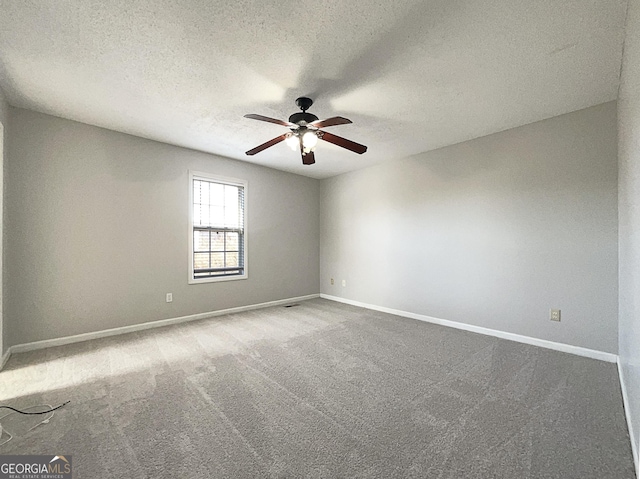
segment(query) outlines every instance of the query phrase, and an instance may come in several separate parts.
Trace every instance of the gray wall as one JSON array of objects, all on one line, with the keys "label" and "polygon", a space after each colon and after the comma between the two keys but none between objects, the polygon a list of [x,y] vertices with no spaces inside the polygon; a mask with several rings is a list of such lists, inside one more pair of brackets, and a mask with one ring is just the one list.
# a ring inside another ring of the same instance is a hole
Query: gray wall
[{"label": "gray wall", "polygon": [[3,92],[0,88],[0,121],[3,138],[0,147],[0,219],[0,246],[0,361],[4,354],[8,349],[8,336],[5,332],[7,328],[3,320],[3,277],[2,273],[3,269],[3,241],[5,228],[4,227],[4,206],[3,202],[4,172],[4,153],[7,148],[9,113],[9,106]]},{"label": "gray wall", "polygon": [[6,100],[6,98],[4,93],[1,88],[0,91],[0,123],[4,124],[5,125],[5,127],[8,122],[9,106]]},{"label": "gray wall", "polygon": [[619,273],[619,350],[621,373],[626,386],[629,403],[628,415],[631,419],[633,434],[632,440],[636,446],[636,452],[640,447],[640,147],[640,1],[630,0],[629,5],[618,108],[619,129],[619,260],[620,264]]},{"label": "gray wall", "polygon": [[[320,192],[321,229],[320,282],[322,293],[371,304],[617,354],[617,153],[615,101],[605,104],[416,156],[394,161],[322,181]],[[549,321],[549,308],[562,309],[562,322]]]},{"label": "gray wall", "polygon": [[[6,165],[6,213],[5,316],[11,345],[59,337],[310,294],[319,292],[319,181],[172,146],[21,109],[11,109],[11,134]],[[188,285],[188,169],[248,180],[248,280]],[[165,303],[166,292],[173,292],[173,303]]]}]

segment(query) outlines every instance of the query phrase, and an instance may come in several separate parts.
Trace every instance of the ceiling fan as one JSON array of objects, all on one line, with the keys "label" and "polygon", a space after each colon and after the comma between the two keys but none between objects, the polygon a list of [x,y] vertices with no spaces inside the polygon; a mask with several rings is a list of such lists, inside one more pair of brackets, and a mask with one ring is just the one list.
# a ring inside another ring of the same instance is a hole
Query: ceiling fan
[{"label": "ceiling fan", "polygon": [[299,148],[302,156],[302,164],[310,165],[315,163],[314,151],[318,138],[362,155],[367,150],[366,146],[321,130],[319,128],[352,123],[349,119],[341,117],[334,117],[323,120],[319,120],[317,116],[307,112],[313,103],[312,99],[305,97],[296,98],[296,105],[303,111],[291,115],[287,121],[271,118],[256,114],[248,114],[243,117],[277,124],[289,127],[291,131],[270,140],[246,152],[247,155],[254,155],[272,146],[284,141],[294,150]]}]

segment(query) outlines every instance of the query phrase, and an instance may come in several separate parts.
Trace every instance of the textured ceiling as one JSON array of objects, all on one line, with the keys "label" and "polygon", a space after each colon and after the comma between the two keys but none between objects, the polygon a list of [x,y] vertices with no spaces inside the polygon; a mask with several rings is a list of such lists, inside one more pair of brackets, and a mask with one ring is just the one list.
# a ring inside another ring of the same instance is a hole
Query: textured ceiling
[{"label": "textured ceiling", "polygon": [[[13,105],[144,137],[319,178],[354,170],[390,159],[415,154],[615,99],[619,81],[626,0],[408,0],[310,1],[126,0],[0,0],[0,85]],[[340,114],[355,122],[326,130],[369,146],[369,151],[360,156],[322,141],[316,149],[316,165],[303,166],[299,156],[282,143],[249,158],[243,152],[289,130],[281,126],[242,118],[247,112],[285,119],[298,110],[293,100],[303,94],[316,100],[310,111],[322,119]]]}]

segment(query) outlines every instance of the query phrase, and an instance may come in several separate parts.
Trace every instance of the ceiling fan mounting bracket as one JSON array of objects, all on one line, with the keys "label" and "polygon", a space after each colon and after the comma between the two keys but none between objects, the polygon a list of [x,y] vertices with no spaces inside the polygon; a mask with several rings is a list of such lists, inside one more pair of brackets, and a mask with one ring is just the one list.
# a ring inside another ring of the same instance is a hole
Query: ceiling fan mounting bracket
[{"label": "ceiling fan mounting bracket", "polygon": [[296,99],[296,105],[304,112],[310,108],[313,103],[313,100],[307,97],[300,97]]}]

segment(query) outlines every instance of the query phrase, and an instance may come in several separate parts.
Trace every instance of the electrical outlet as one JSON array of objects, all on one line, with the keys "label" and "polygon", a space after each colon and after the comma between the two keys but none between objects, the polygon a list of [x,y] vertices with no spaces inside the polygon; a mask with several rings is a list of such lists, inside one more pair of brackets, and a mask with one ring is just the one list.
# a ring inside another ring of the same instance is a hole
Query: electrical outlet
[{"label": "electrical outlet", "polygon": [[334,285],[334,280],[332,277],[330,280],[330,284],[333,285]]},{"label": "electrical outlet", "polygon": [[172,293],[167,293],[166,296],[166,302],[168,303],[172,302]]},{"label": "electrical outlet", "polygon": [[559,309],[551,309],[550,312],[550,320],[560,322],[561,320],[561,310]]},{"label": "electrical outlet", "polygon": [[343,279],[342,282],[342,286],[345,287],[346,287],[346,280]]}]

